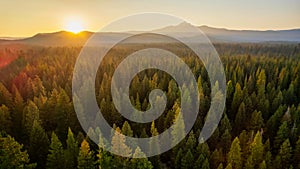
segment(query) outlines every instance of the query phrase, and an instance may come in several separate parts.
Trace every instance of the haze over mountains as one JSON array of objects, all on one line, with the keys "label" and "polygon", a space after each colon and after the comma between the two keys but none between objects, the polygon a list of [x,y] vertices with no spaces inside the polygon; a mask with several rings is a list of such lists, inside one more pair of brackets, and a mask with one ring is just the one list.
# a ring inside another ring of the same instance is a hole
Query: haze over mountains
[{"label": "haze over mountains", "polygon": [[[212,42],[217,43],[259,43],[263,42],[274,43],[300,43],[300,29],[282,30],[275,31],[271,30],[266,31],[248,30],[232,30],[221,28],[216,28],[205,26],[199,26],[198,28],[202,30]],[[27,45],[50,46],[83,46],[90,36],[94,34],[93,32],[86,31],[76,34],[70,32],[64,31],[49,33],[39,33],[32,37],[21,39],[7,38],[0,38],[0,45],[18,44]],[[164,28],[154,30],[151,32],[158,33],[163,33],[171,35],[173,34],[177,34],[186,30],[186,27],[191,26],[189,23],[184,22],[177,25],[164,27]],[[109,41],[115,38],[122,36],[130,36],[133,32],[104,32],[96,34],[101,34],[102,40]],[[189,34],[187,38],[193,38],[193,34]]]}]

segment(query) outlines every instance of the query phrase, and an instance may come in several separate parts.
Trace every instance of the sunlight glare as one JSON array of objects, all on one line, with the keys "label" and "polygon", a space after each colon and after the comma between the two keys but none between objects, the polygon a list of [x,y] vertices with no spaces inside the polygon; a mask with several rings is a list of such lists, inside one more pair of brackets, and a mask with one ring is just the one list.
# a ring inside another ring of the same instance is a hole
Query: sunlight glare
[{"label": "sunlight glare", "polygon": [[69,21],[66,25],[65,29],[68,31],[72,32],[76,34],[82,31],[83,31],[84,28],[83,27],[81,22],[77,20],[71,20],[73,21]]}]

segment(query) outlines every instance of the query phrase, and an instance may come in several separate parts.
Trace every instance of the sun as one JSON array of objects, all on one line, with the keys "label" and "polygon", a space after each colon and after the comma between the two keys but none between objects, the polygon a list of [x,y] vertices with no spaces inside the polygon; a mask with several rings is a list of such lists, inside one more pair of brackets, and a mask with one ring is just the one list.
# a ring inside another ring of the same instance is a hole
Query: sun
[{"label": "sun", "polygon": [[65,29],[68,31],[72,32],[76,34],[84,30],[83,25],[79,20],[70,20],[72,21],[68,21],[65,26]]}]

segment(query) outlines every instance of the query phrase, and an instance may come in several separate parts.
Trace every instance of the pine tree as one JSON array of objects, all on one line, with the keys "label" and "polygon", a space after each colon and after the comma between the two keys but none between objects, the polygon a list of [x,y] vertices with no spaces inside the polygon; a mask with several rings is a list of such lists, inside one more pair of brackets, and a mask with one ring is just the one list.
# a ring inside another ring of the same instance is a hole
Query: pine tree
[{"label": "pine tree", "polygon": [[112,146],[112,151],[116,153],[117,154],[122,154],[123,156],[130,157],[132,153],[132,150],[125,144],[126,140],[125,141],[125,136],[121,134],[121,131],[119,127],[117,127],[114,135],[112,138],[111,144]]},{"label": "pine tree", "polygon": [[[185,126],[183,118],[183,115],[181,111],[180,113],[180,109],[181,108],[177,107],[176,106],[175,117],[173,120],[174,123],[176,123],[176,125],[174,125],[173,124],[171,133],[172,137],[172,144],[173,146],[177,145],[177,144],[180,140],[178,139],[183,138],[184,138],[185,134]],[[175,103],[174,107],[176,105]]]},{"label": "pine tree", "polygon": [[244,128],[246,119],[246,111],[244,102],[243,101],[239,107],[238,111],[236,115],[234,123],[235,125],[235,132],[236,134],[241,132]]},{"label": "pine tree", "polygon": [[267,169],[266,162],[264,161],[263,160],[259,166],[259,169]]},{"label": "pine tree", "polygon": [[[157,137],[153,137],[158,135],[159,135],[159,134],[155,126],[155,122],[153,121],[151,125],[150,131],[151,133],[152,138],[151,136],[149,146],[149,151],[160,152],[160,147],[159,142]],[[155,156],[151,158],[150,159],[153,165],[153,167],[158,169],[162,167],[161,166],[160,158],[157,154],[157,156]],[[161,153],[157,153],[159,154]]]},{"label": "pine tree", "polygon": [[231,164],[230,162],[226,167],[225,169],[233,169],[232,165]]},{"label": "pine tree", "polygon": [[108,153],[110,152],[105,151],[102,147],[99,146],[99,151],[97,155],[98,159],[97,162],[99,166],[99,169],[110,169],[114,168],[113,161],[112,156]]},{"label": "pine tree", "polygon": [[229,134],[231,132],[232,128],[230,122],[226,113],[225,113],[220,123],[220,132],[223,133],[226,131],[224,130],[228,130]]},{"label": "pine tree", "polygon": [[12,124],[11,116],[8,108],[4,105],[3,104],[0,108],[0,131],[2,131],[2,130],[10,134],[11,134]]},{"label": "pine tree", "polygon": [[40,123],[39,113],[39,109],[38,108],[33,101],[29,101],[27,107],[26,105],[23,111],[22,123],[23,137],[24,142],[28,144],[29,138],[30,133],[32,129],[33,123],[35,120],[39,122]]},{"label": "pine tree", "polygon": [[300,168],[300,135],[299,138],[297,142],[296,141],[296,146],[294,152],[294,161],[293,159],[294,163],[294,168]]},{"label": "pine tree", "polygon": [[250,153],[252,158],[253,164],[254,167],[258,167],[261,162],[262,162],[263,158],[264,150],[264,146],[262,142],[262,138],[260,132],[257,132],[253,141],[250,146]]},{"label": "pine tree", "polygon": [[221,150],[217,149],[215,149],[211,155],[210,158],[210,162],[211,168],[217,168],[220,164],[222,162],[222,158],[223,158]]},{"label": "pine tree", "polygon": [[274,148],[278,149],[284,141],[288,138],[289,134],[289,130],[288,125],[286,121],[284,121],[279,128],[277,132],[277,134],[275,138],[274,144]]},{"label": "pine tree", "polygon": [[217,169],[223,169],[223,165],[224,164],[220,163]]},{"label": "pine tree", "polygon": [[244,169],[254,169],[253,160],[251,155],[247,158]]},{"label": "pine tree", "polygon": [[278,159],[278,157],[280,162],[277,164],[283,168],[288,166],[290,165],[290,161],[292,156],[291,154],[292,152],[292,148],[291,148],[289,139],[286,139],[283,143],[280,148],[280,150],[276,158],[277,161]]},{"label": "pine tree", "polygon": [[78,144],[74,137],[73,133],[71,129],[72,128],[69,128],[66,142],[67,144],[67,148],[65,152],[65,159],[66,169],[73,169],[77,167],[77,159],[79,150],[78,148]]},{"label": "pine tree", "polygon": [[210,152],[211,154],[210,149],[207,143],[206,142],[204,143],[199,143],[197,147],[196,148],[197,153],[195,154],[202,154],[205,158],[209,158],[210,156]]},{"label": "pine tree", "polygon": [[33,126],[30,135],[29,148],[28,152],[30,156],[31,160],[37,163],[37,168],[45,168],[46,161],[48,152],[49,140],[47,135],[45,131],[41,126],[37,120],[36,119],[33,123]]},{"label": "pine tree", "polygon": [[[131,160],[131,167],[135,169],[152,169],[153,167],[150,161],[147,160],[149,159],[147,159],[145,154],[143,153],[139,147],[138,146],[135,150],[134,155],[133,153],[133,158]],[[141,157],[146,157],[144,158],[140,158]],[[135,157],[139,157],[139,158],[135,158]]]},{"label": "pine tree", "polygon": [[228,151],[230,147],[231,141],[231,135],[227,129],[226,129],[224,133],[221,137],[222,143],[221,141],[222,148],[223,148],[225,152],[229,152]]},{"label": "pine tree", "polygon": [[242,101],[243,97],[243,93],[241,87],[239,83],[236,83],[235,90],[233,97],[232,103],[231,106],[231,114],[229,115],[233,116],[229,118],[232,119],[234,118],[237,111]]},{"label": "pine tree", "polygon": [[[121,130],[124,135],[129,137],[133,137],[133,132],[130,125],[126,120],[123,125]],[[129,142],[127,139],[126,141],[126,146],[127,144],[130,148],[134,149],[136,146],[137,145],[133,142]]]},{"label": "pine tree", "polygon": [[204,161],[203,165],[202,165],[201,169],[210,169],[208,158],[207,157]]},{"label": "pine tree", "polygon": [[78,169],[91,169],[95,168],[95,164],[92,152],[90,151],[90,147],[87,141],[85,140],[83,140],[81,144],[80,151],[79,149],[78,162]]},{"label": "pine tree", "polygon": [[193,155],[189,149],[188,151],[185,155],[181,160],[181,168],[184,169],[191,169],[193,167],[193,163],[194,159]]},{"label": "pine tree", "polygon": [[251,116],[250,123],[248,126],[248,129],[251,130],[256,131],[260,130],[263,126],[264,124],[264,120],[262,116],[262,113],[260,111],[258,112],[255,110],[252,114]]},{"label": "pine tree", "polygon": [[49,147],[49,153],[47,157],[47,169],[63,169],[65,168],[64,157],[64,152],[62,144],[54,132],[52,132],[51,139],[51,143]]},{"label": "pine tree", "polygon": [[9,136],[2,136],[0,133],[0,168],[3,169],[11,169],[24,168],[28,169],[35,168],[36,166],[36,164],[29,164],[29,156],[26,151],[23,151],[23,145],[19,144],[15,139],[8,135]]},{"label": "pine tree", "polygon": [[197,141],[193,132],[194,131],[191,131],[188,138],[186,142],[186,146],[184,147],[186,151],[187,150],[193,150],[195,148]]},{"label": "pine tree", "polygon": [[230,151],[229,151],[227,160],[229,164],[231,164],[233,169],[238,169],[242,167],[242,157],[241,153],[240,142],[237,136],[233,141],[231,145]]},{"label": "pine tree", "polygon": [[181,164],[181,160],[183,157],[183,153],[182,148],[179,148],[178,152],[177,152],[174,165],[176,166],[173,166],[177,169],[180,169]]},{"label": "pine tree", "polygon": [[196,161],[195,161],[193,169],[200,169],[202,166],[206,158],[205,158],[201,153]]}]

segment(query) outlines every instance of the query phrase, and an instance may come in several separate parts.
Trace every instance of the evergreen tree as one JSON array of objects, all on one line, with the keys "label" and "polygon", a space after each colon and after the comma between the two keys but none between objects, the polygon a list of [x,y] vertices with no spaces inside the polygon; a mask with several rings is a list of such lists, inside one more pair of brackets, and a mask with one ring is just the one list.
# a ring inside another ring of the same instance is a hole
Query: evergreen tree
[{"label": "evergreen tree", "polygon": [[259,165],[262,161],[263,160],[264,148],[262,141],[261,133],[259,132],[257,132],[253,141],[250,146],[250,154],[252,158],[252,163],[254,167],[258,167]]},{"label": "evergreen tree", "polygon": [[231,113],[230,115],[232,120],[235,116],[235,112],[236,113],[242,101],[243,97],[243,93],[241,87],[239,83],[236,83],[235,90],[233,97],[232,103],[231,106]]},{"label": "evergreen tree", "polygon": [[72,128],[69,128],[66,142],[67,144],[67,148],[65,152],[65,159],[66,169],[73,169],[77,167],[77,159],[79,151],[78,146],[78,144],[74,137],[73,133],[71,129]]},{"label": "evergreen tree", "polygon": [[180,141],[179,138],[184,138],[185,134],[185,126],[183,118],[183,115],[181,111],[180,113],[180,109],[176,103],[175,105],[174,105],[176,109],[175,114],[175,118],[174,116],[173,122],[177,124],[175,125],[174,126],[173,124],[171,133],[172,137],[172,145],[174,146]]},{"label": "evergreen tree", "polygon": [[233,169],[232,165],[231,164],[230,162],[226,167],[225,169]]},{"label": "evergreen tree", "polygon": [[242,167],[242,157],[241,153],[240,142],[237,136],[233,141],[231,145],[230,151],[229,151],[227,160],[229,164],[231,164],[233,169],[238,169]]},{"label": "evergreen tree", "polygon": [[254,169],[253,160],[251,155],[247,158],[244,169]]},{"label": "evergreen tree", "polygon": [[204,162],[201,168],[202,169],[210,169],[209,162],[207,158],[204,160]]},{"label": "evergreen tree", "polygon": [[26,151],[23,151],[23,145],[19,144],[15,139],[8,135],[9,136],[2,136],[0,133],[0,168],[3,169],[14,169],[18,168],[23,169],[28,169],[35,168],[36,164],[29,164],[29,156]]},{"label": "evergreen tree", "polygon": [[220,163],[217,169],[223,169],[223,165],[224,164]]},{"label": "evergreen tree", "polygon": [[33,126],[30,135],[29,148],[28,152],[32,161],[37,163],[37,168],[45,168],[46,161],[48,152],[49,140],[47,134],[46,134],[44,129],[41,126],[37,120],[36,119],[33,123]]},{"label": "evergreen tree", "polygon": [[234,123],[235,127],[234,130],[235,128],[235,133],[240,133],[244,128],[245,123],[246,119],[246,111],[244,102],[243,101],[239,107],[238,111],[236,115]]},{"label": "evergreen tree", "polygon": [[180,147],[178,152],[177,152],[174,165],[176,166],[173,166],[177,169],[180,169],[181,163],[181,159],[183,159],[183,152],[181,148]]},{"label": "evergreen tree", "polygon": [[113,161],[112,156],[108,153],[110,152],[105,151],[102,147],[99,147],[99,151],[97,155],[98,159],[97,162],[99,166],[99,169],[111,169],[115,167],[113,163]]},{"label": "evergreen tree", "polygon": [[223,150],[227,153],[230,147],[231,141],[231,135],[227,129],[226,129],[222,136],[221,137],[222,142],[221,143]]},{"label": "evergreen tree", "polygon": [[266,162],[264,161],[263,160],[259,166],[259,169],[267,169]]},{"label": "evergreen tree", "polygon": [[116,131],[113,137],[112,138],[111,144],[112,146],[112,150],[118,154],[125,154],[123,155],[128,157],[131,156],[132,152],[132,151],[126,144],[125,136],[121,134],[121,131],[119,127],[118,128],[117,126]]},{"label": "evergreen tree", "polygon": [[284,167],[290,166],[291,156],[292,158],[291,152],[292,154],[292,148],[291,148],[289,139],[286,139],[283,143],[280,148],[280,150],[275,160],[275,164],[278,169],[281,165],[281,168],[286,168]]},{"label": "evergreen tree", "polygon": [[296,141],[296,145],[294,153],[294,161],[293,159],[294,163],[294,168],[300,168],[300,135],[299,138],[297,142]]},{"label": "evergreen tree", "polygon": [[189,149],[188,151],[183,157],[181,160],[181,168],[184,169],[191,169],[193,166],[194,159],[193,155]]},{"label": "evergreen tree", "polygon": [[196,145],[197,141],[193,132],[194,131],[191,131],[188,138],[186,142],[186,146],[184,147],[186,151],[187,150],[193,150]]},{"label": "evergreen tree", "polygon": [[47,169],[63,169],[65,168],[64,157],[64,152],[62,144],[54,132],[52,132],[51,139],[51,143],[49,147],[49,153],[47,157]]},{"label": "evergreen tree", "polygon": [[80,151],[79,149],[78,162],[78,169],[91,169],[95,168],[95,164],[92,152],[90,151],[90,147],[87,141],[85,140],[83,140],[81,144]]},{"label": "evergreen tree", "polygon": [[223,158],[221,150],[217,149],[215,149],[211,155],[210,158],[210,165],[211,167],[209,168],[218,168],[218,167],[222,161],[222,157]]},{"label": "evergreen tree", "polygon": [[262,113],[260,111],[258,112],[255,110],[252,114],[251,116],[250,123],[248,126],[248,129],[251,130],[256,131],[260,130],[263,126],[264,125],[264,121],[262,115]]},{"label": "evergreen tree", "polygon": [[288,125],[286,121],[284,121],[279,128],[277,132],[277,134],[275,138],[274,145],[274,147],[278,149],[284,141],[288,138],[289,134],[289,130]]},{"label": "evergreen tree", "polygon": [[11,116],[9,111],[8,107],[7,107],[4,105],[3,104],[0,108],[0,131],[4,130],[5,131],[10,134],[11,134],[12,122]]},{"label": "evergreen tree", "polygon": [[[131,167],[137,169],[152,169],[153,167],[150,161],[147,160],[149,159],[147,159],[145,154],[143,153],[139,147],[138,146],[135,150],[134,155],[133,153],[133,158],[131,160]],[[141,157],[146,157],[144,158],[140,158]],[[135,158],[135,157],[139,157],[139,158]]]}]

